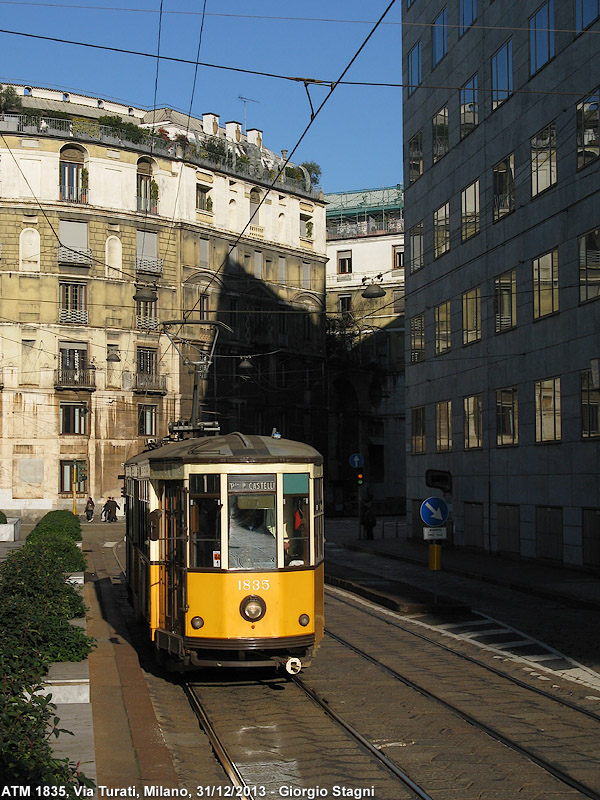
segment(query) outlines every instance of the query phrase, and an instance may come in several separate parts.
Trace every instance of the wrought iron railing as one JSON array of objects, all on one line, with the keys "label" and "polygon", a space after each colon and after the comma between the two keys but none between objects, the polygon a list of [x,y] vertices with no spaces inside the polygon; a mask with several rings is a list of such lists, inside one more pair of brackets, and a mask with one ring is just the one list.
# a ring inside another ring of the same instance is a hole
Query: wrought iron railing
[{"label": "wrought iron railing", "polygon": [[158,319],[146,316],[136,315],[136,328],[138,329],[155,331],[159,329],[159,324]]},{"label": "wrought iron railing", "polygon": [[64,264],[69,264],[79,266],[91,266],[92,260],[92,250],[89,248],[82,248],[63,245],[58,245],[58,262]]},{"label": "wrought iron railing", "polygon": [[136,272],[146,273],[156,275],[162,275],[163,271],[163,258],[154,258],[138,256],[136,259]]},{"label": "wrought iron railing", "polygon": [[87,204],[89,192],[88,188],[81,188],[76,186],[60,184],[59,188],[60,190],[60,195],[59,199],[62,201],[67,201],[73,203]]},{"label": "wrought iron railing", "polygon": [[166,393],[166,377],[157,374],[141,373],[139,372],[134,374],[133,387],[133,391],[144,392]]},{"label": "wrought iron railing", "polygon": [[65,309],[59,308],[59,323],[66,324],[88,324],[88,311],[80,309]]},{"label": "wrought iron railing", "polygon": [[95,369],[85,368],[80,369],[61,369],[55,370],[54,384],[56,389],[74,389],[95,390]]}]

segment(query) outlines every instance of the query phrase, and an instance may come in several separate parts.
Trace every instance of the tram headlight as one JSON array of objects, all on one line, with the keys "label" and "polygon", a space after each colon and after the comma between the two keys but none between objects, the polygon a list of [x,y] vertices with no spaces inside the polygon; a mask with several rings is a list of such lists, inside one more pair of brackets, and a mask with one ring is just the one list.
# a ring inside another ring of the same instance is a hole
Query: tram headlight
[{"label": "tram headlight", "polygon": [[266,605],[263,599],[257,596],[247,596],[240,602],[240,612],[243,618],[251,622],[255,622],[263,618],[266,612]]},{"label": "tram headlight", "polygon": [[191,625],[194,630],[198,630],[202,628],[204,624],[204,620],[199,616],[194,616],[191,620]]},{"label": "tram headlight", "polygon": [[309,615],[305,614],[301,614],[298,621],[301,626],[305,627],[309,624],[310,620],[310,619]]}]

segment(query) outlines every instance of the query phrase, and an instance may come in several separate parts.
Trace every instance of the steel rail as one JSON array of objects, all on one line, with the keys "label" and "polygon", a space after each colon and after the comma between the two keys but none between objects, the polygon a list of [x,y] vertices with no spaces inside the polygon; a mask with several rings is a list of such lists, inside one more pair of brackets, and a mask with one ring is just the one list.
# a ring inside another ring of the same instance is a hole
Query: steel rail
[{"label": "steel rail", "polygon": [[359,604],[357,605],[334,595],[329,595],[339,602],[349,606],[421,640],[440,648],[446,652],[478,666],[518,686],[548,699],[556,703],[586,716],[600,723],[600,715],[573,702],[556,696],[545,690],[527,683],[516,677],[510,675],[495,667],[454,649],[423,634],[392,620],[383,617]]},{"label": "steel rail", "polygon": [[387,666],[377,659],[330,631],[326,630],[325,633],[331,638],[349,649],[423,696],[437,703],[497,741],[531,761],[563,783],[569,786],[592,800],[600,800],[600,794],[571,776],[567,773],[512,740],[503,734],[426,689]]},{"label": "steel rail", "polygon": [[298,676],[294,675],[290,679],[332,719],[342,727],[365,748],[397,778],[421,800],[435,800],[417,784],[391,760],[330,707],[326,701],[304,683]]},{"label": "steel rail", "polygon": [[182,681],[183,689],[201,725],[209,740],[217,758],[233,786],[243,788],[247,786],[238,768],[233,760],[229,755],[226,748],[212,725],[205,711],[195,693],[191,684]]}]

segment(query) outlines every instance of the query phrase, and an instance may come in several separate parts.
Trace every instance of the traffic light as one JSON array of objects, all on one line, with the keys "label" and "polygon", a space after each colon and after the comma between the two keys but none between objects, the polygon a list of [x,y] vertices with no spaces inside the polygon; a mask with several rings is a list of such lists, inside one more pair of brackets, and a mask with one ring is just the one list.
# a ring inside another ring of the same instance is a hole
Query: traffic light
[{"label": "traffic light", "polygon": [[81,482],[86,481],[88,476],[87,473],[87,462],[75,462],[75,479],[77,483]]},{"label": "traffic light", "polygon": [[358,486],[362,486],[364,481],[364,475],[362,471],[359,471],[357,474],[357,482]]}]

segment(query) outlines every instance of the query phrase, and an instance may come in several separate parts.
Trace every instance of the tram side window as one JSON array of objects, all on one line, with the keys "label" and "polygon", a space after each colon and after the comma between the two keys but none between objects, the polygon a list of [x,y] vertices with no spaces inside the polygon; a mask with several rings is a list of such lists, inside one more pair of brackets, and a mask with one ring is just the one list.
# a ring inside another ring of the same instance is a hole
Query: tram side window
[{"label": "tram side window", "polygon": [[301,566],[310,564],[310,522],[309,499],[309,477],[307,472],[299,474],[283,474],[283,480],[284,550],[284,566]]},{"label": "tram side window", "polygon": [[219,475],[191,475],[190,480],[190,527],[192,551],[191,556],[191,566],[198,568],[221,567],[221,541]]},{"label": "tram side window", "polygon": [[324,556],[324,515],[323,492],[323,477],[314,479],[315,523],[315,560],[317,564],[323,560]]},{"label": "tram side window", "polygon": [[230,475],[228,479],[228,503],[229,569],[272,569],[276,567],[277,552],[276,545],[275,475]]}]

